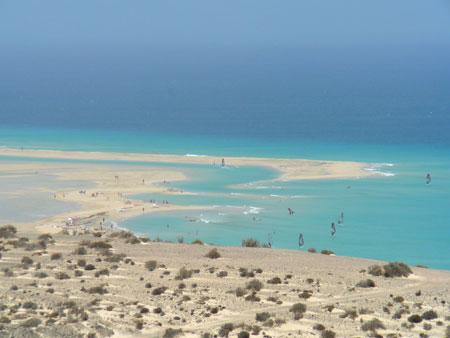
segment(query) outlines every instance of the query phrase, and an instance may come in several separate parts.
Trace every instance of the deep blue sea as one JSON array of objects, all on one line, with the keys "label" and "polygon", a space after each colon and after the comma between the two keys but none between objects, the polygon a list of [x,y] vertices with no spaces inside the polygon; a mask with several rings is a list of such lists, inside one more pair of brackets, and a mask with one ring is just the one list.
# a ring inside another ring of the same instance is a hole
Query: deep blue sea
[{"label": "deep blue sea", "polygon": [[[269,181],[277,174],[264,168],[221,168],[209,166],[181,166],[191,180],[174,185],[195,195],[170,197],[171,203],[213,205],[214,209],[137,217],[121,224],[135,231],[170,240],[180,237],[190,240],[197,238],[220,245],[239,245],[242,238],[250,237],[273,242],[273,247],[305,250],[310,247],[334,250],[336,254],[402,261],[450,270],[450,48],[441,46],[396,46],[350,48],[310,46],[306,48],[255,48],[251,50],[147,50],[116,50],[86,53],[68,50],[34,52],[32,63],[26,51],[8,51],[2,55],[0,90],[0,146],[70,150],[280,157],[365,161],[382,174],[375,178],[278,183]],[[337,220],[342,211],[346,220],[338,226],[335,237],[330,236],[330,223]],[[163,195],[142,195],[142,199],[170,199]],[[298,233],[304,234],[305,244],[303,248],[298,247]],[[432,184],[424,183],[427,172],[432,174]],[[287,215],[288,206],[296,211],[294,216]]]}]

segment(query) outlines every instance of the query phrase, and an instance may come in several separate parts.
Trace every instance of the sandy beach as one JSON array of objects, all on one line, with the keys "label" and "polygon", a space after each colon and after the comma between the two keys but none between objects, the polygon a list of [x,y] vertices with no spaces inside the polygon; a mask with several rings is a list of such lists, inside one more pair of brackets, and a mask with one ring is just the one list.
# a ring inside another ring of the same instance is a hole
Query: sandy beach
[{"label": "sandy beach", "polygon": [[279,180],[285,181],[307,179],[327,179],[364,177],[372,175],[369,171],[365,170],[369,164],[359,162],[343,161],[329,161],[298,159],[266,158],[248,157],[217,157],[207,156],[154,154],[89,152],[46,150],[40,150],[1,148],[0,155],[6,156],[51,159],[105,160],[114,161],[126,161],[130,162],[135,161],[161,163],[191,163],[195,164],[220,165],[223,159],[226,165],[237,166],[261,166],[271,168],[280,172]]},{"label": "sandy beach", "polygon": [[[395,266],[394,270],[401,275],[390,275],[384,267],[387,263],[318,253],[248,247],[222,247],[215,249],[202,243],[163,243],[154,238],[140,238],[130,233],[108,228],[104,220],[118,220],[150,212],[194,209],[205,206],[180,206],[158,202],[152,203],[129,199],[132,194],[152,192],[182,194],[186,192],[173,190],[169,183],[186,179],[182,171],[165,168],[83,163],[5,162],[0,165],[0,173],[21,175],[25,173],[44,172],[63,181],[78,180],[92,183],[88,189],[64,189],[52,191],[55,199],[77,203],[82,207],[77,211],[57,215],[35,222],[0,228],[0,337],[228,337],[367,337],[448,337],[450,318],[450,272],[415,267],[409,272]],[[224,158],[228,165],[253,165],[270,167],[279,171],[281,180],[369,176],[362,163],[250,158]],[[221,158],[159,155],[55,152],[1,149],[1,155],[64,159],[91,159],[183,163],[220,163]],[[69,216],[73,224],[67,225]]]}]

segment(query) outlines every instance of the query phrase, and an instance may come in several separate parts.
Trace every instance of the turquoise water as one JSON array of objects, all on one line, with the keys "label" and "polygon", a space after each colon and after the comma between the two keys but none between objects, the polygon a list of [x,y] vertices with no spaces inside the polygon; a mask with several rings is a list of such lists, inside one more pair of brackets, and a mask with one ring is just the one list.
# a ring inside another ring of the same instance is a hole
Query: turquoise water
[{"label": "turquoise water", "polygon": [[[426,185],[422,173],[423,167],[400,163],[388,168],[396,175],[364,179],[262,183],[251,186],[247,189],[238,189],[217,185],[215,191],[204,194],[191,183],[190,187],[200,195],[192,196],[140,195],[140,199],[168,199],[175,204],[215,204],[215,209],[166,214],[162,213],[138,217],[127,221],[123,224],[135,231],[172,241],[181,236],[188,241],[198,238],[210,243],[225,245],[239,245],[242,238],[252,237],[264,242],[270,240],[276,248],[299,249],[297,240],[299,233],[303,233],[305,241],[304,250],[311,247],[318,249],[330,249],[341,255],[356,256],[389,260],[402,260],[412,264],[422,264],[437,268],[450,269],[449,252],[450,234],[448,223],[450,219],[449,202],[450,179],[446,165],[433,165],[434,178],[431,185]],[[333,238],[330,234],[330,223],[337,222],[340,212],[344,212],[344,223],[337,226],[337,233]],[[294,216],[288,216],[288,206],[296,211]]]},{"label": "turquoise water", "polygon": [[[58,214],[79,209],[79,204],[55,200],[52,191],[57,191],[63,189],[84,189],[92,185],[88,182],[80,181],[63,181],[59,180],[49,172],[43,171],[38,171],[27,170],[20,172],[10,172],[0,174],[0,224],[20,222],[32,222]],[[0,157],[0,164],[11,162],[1,157]]]},{"label": "turquoise water", "polygon": [[[410,264],[423,264],[435,268],[450,269],[450,159],[448,146],[420,144],[380,144],[315,142],[302,140],[249,139],[237,138],[230,140],[211,136],[195,137],[127,132],[83,130],[41,129],[35,128],[19,129],[3,127],[0,134],[0,146],[96,151],[156,152],[164,153],[283,157],[304,157],[320,159],[355,160],[381,164],[372,168],[381,172],[380,176],[365,179],[282,182],[270,181],[277,175],[273,171],[256,167],[222,168],[217,166],[189,165],[179,166],[191,180],[173,183],[173,187],[193,194],[178,195],[148,194],[135,197],[145,200],[168,200],[173,204],[215,206],[204,210],[146,215],[125,221],[122,225],[134,231],[169,240],[182,236],[188,241],[199,238],[206,242],[223,245],[239,245],[243,238],[252,237],[264,242],[270,240],[275,248],[302,250],[312,247],[319,249],[330,249],[341,255],[404,261]],[[336,222],[341,211],[345,216],[344,223],[337,226],[337,233],[333,238],[330,233],[330,222]],[[133,162],[133,165],[171,167],[174,165]],[[305,245],[302,249],[298,247],[298,233],[304,234]],[[425,185],[425,176],[429,171],[433,178],[431,185]],[[294,216],[288,216],[288,206],[296,211]],[[119,165],[119,162],[109,161],[106,164]]]}]

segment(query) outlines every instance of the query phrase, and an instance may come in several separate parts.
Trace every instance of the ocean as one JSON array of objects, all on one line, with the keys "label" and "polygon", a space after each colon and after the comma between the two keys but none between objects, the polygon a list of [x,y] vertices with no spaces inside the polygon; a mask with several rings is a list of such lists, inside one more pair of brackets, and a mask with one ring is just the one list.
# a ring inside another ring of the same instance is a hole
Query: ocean
[{"label": "ocean", "polygon": [[[149,50],[94,51],[88,55],[59,50],[35,52],[33,64],[27,63],[28,57],[17,51],[7,51],[0,66],[3,80],[0,84],[0,146],[68,150],[163,153],[224,156],[251,156],[363,161],[371,164],[370,169],[379,172],[379,176],[364,179],[285,182],[270,182],[277,175],[269,169],[248,167],[180,166],[190,179],[173,186],[196,194],[189,196],[141,195],[141,200],[166,199],[178,204],[204,204],[215,208],[181,213],[147,215],[124,221],[122,226],[151,237],[172,240],[183,237],[187,241],[199,238],[206,242],[221,245],[239,245],[242,239],[252,237],[262,242],[271,241],[274,248],[333,250],[338,254],[426,265],[435,268],[450,269],[450,62],[450,49],[442,46],[410,46],[378,48],[363,46],[351,50],[341,47],[311,47],[302,49],[204,50],[173,50],[164,52]],[[330,224],[337,221],[342,211],[346,217],[333,237],[330,233]],[[305,245],[300,248],[298,242],[299,233],[303,234]],[[431,184],[424,183],[427,172],[433,176]],[[286,208],[292,208],[296,214],[290,217]]]}]

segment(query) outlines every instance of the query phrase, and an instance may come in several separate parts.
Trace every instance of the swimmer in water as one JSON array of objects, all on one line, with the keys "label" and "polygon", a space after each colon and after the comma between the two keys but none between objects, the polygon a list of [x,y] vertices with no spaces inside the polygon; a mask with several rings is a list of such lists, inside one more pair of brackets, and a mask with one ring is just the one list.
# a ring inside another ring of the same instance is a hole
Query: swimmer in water
[{"label": "swimmer in water", "polygon": [[429,172],[426,176],[426,184],[430,184],[432,179],[431,176],[431,175]]}]

